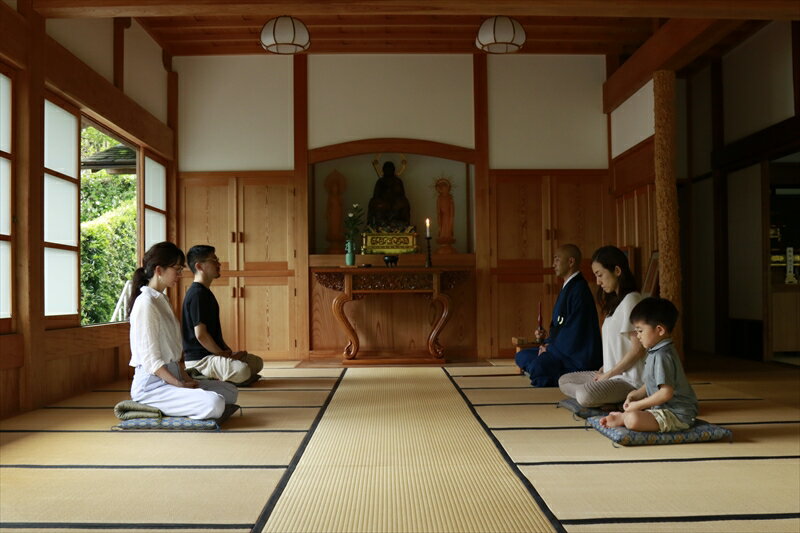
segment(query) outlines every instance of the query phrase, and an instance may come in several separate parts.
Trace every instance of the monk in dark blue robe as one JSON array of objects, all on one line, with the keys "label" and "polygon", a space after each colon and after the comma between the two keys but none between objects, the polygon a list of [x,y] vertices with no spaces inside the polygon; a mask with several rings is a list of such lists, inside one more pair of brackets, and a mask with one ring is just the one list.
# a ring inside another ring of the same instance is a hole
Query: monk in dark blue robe
[{"label": "monk in dark blue robe", "polygon": [[575,245],[564,245],[557,250],[554,256],[553,266],[556,276],[566,280],[558,296],[553,309],[550,334],[541,347],[523,350],[516,354],[516,364],[529,376],[534,387],[557,387],[559,377],[566,373],[599,369],[603,364],[600,332],[596,306],[587,282],[579,271],[581,256],[580,251]]}]

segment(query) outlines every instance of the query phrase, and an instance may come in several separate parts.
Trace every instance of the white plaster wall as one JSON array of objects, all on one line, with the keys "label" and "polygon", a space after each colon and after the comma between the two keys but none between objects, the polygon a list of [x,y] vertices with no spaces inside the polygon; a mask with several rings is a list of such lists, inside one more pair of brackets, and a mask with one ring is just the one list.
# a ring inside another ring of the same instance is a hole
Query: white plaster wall
[{"label": "white plaster wall", "polygon": [[181,171],[250,170],[290,170],[294,167],[292,58],[264,54],[243,56],[217,56],[175,57],[173,67],[179,75],[179,165]]},{"label": "white plaster wall", "polygon": [[715,345],[715,313],[714,309],[715,287],[714,239],[713,210],[713,188],[711,179],[706,179],[692,184],[690,221],[691,233],[691,277],[690,282],[691,304],[691,346],[695,350],[713,353]]},{"label": "white plaster wall", "polygon": [[58,42],[105,79],[113,83],[113,19],[46,19],[46,33]]},{"label": "white plaster wall", "polygon": [[608,168],[606,117],[602,109],[602,85],[605,80],[605,60],[603,56],[557,55],[489,55],[488,60],[489,149],[489,165],[494,169],[534,168]]},{"label": "white plaster wall", "polygon": [[654,134],[654,94],[653,81],[651,80],[611,113],[611,153],[612,159]]},{"label": "white plaster wall", "polygon": [[[439,229],[436,204],[438,194],[434,187],[435,181],[440,177],[449,178],[452,185],[451,192],[455,208],[453,224],[455,242],[453,246],[461,253],[469,252],[467,234],[467,211],[470,205],[466,194],[471,191],[467,183],[467,165],[462,162],[421,155],[406,154],[408,165],[401,177],[411,208],[411,223],[417,227],[419,251],[424,252],[425,217],[431,220],[432,252],[436,250]],[[344,214],[357,202],[363,207],[366,215],[369,202],[374,192],[375,183],[378,178],[371,164],[374,154],[367,154],[318,163],[314,167],[315,234],[316,253],[326,253],[329,244],[326,238],[327,226],[327,192],[325,188],[325,180],[330,173],[336,170],[346,177],[346,187],[342,195]],[[392,161],[398,169],[402,154],[383,153],[381,162]]]},{"label": "white plaster wall", "polygon": [[702,175],[711,171],[712,132],[711,109],[711,85],[710,68],[706,67],[692,76],[690,80],[689,99],[690,97],[691,149],[690,170],[692,177]]},{"label": "white plaster wall", "polygon": [[367,138],[392,137],[419,139],[446,143],[470,148],[474,147],[473,92],[472,55],[391,55],[310,55],[308,63],[309,148],[313,148]]},{"label": "white plaster wall", "polygon": [[761,183],[761,168],[759,164],[728,174],[728,256],[729,278],[729,317],[739,319],[762,320],[762,258],[761,253],[762,247],[761,220],[762,214]]},{"label": "white plaster wall", "polygon": [[124,92],[162,122],[167,122],[167,74],[163,66],[162,55],[162,49],[145,31],[136,21],[132,20],[131,27],[125,30],[124,59]]},{"label": "white plaster wall", "polygon": [[791,37],[791,21],[774,21],[723,57],[724,113],[725,143],[730,143],[794,115],[794,109]]}]

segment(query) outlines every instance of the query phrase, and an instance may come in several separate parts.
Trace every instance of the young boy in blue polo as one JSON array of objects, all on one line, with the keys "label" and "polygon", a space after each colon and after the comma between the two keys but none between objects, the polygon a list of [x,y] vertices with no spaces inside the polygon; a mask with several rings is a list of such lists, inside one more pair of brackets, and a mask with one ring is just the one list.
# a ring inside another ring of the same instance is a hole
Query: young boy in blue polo
[{"label": "young boy in blue polo", "polygon": [[685,430],[694,424],[698,405],[696,396],[687,379],[671,336],[678,317],[678,311],[671,301],[659,298],[646,298],[637,304],[631,311],[630,319],[640,343],[648,350],[644,370],[644,386],[629,393],[623,407],[625,412],[613,412],[601,419],[601,424],[606,427],[624,426],[630,430],[650,432],[671,432]]}]

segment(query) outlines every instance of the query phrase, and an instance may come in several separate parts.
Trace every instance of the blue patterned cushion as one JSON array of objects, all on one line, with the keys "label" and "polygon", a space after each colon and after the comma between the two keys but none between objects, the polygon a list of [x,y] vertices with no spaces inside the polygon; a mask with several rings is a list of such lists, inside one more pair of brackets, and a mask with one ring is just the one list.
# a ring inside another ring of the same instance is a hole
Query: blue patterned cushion
[{"label": "blue patterned cushion", "polygon": [[629,430],[623,426],[611,428],[602,427],[599,420],[603,417],[597,416],[587,419],[587,425],[591,425],[599,432],[610,439],[615,443],[625,446],[674,444],[715,441],[725,438],[732,440],[733,436],[731,431],[703,420],[697,419],[694,426],[686,430],[666,433],[656,432],[640,432]]},{"label": "blue patterned cushion", "polygon": [[594,416],[599,416],[601,417],[606,415],[611,411],[601,408],[582,406],[575,398],[568,398],[560,401],[559,400],[558,407],[567,409],[568,410],[578,417],[585,419]]},{"label": "blue patterned cushion", "polygon": [[111,428],[115,430],[220,430],[217,421],[211,419],[201,420],[196,420],[183,417],[163,417],[161,418],[139,418],[121,421],[118,425]]}]

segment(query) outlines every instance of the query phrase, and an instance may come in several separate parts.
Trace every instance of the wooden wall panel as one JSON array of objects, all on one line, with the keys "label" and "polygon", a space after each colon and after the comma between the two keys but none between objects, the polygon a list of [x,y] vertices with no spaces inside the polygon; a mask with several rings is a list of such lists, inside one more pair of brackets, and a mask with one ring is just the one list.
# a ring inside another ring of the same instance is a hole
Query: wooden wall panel
[{"label": "wooden wall panel", "polygon": [[289,263],[294,261],[290,250],[289,221],[293,199],[290,185],[286,183],[266,183],[257,179],[240,179],[239,192],[239,229],[241,237],[240,245],[242,269],[247,270],[261,270],[267,264],[284,263],[283,271],[289,268]]},{"label": "wooden wall panel", "polygon": [[0,370],[0,418],[4,418],[20,412],[20,371],[16,368]]},{"label": "wooden wall panel", "polygon": [[265,359],[288,359],[292,357],[290,353],[290,343],[294,337],[290,330],[290,294],[293,290],[294,279],[277,277],[239,277],[239,284],[242,291],[239,301],[240,331],[240,342],[247,351],[260,356]]},{"label": "wooden wall panel", "polygon": [[522,175],[502,175],[497,177],[495,182],[497,239],[497,266],[511,265],[521,260],[531,260],[540,262],[544,259],[542,223],[543,219],[543,197],[542,177],[535,175],[530,176]]},{"label": "wooden wall panel", "polygon": [[100,384],[117,380],[118,366],[117,354],[115,348],[107,348],[84,353],[78,356],[61,358],[48,360],[45,364],[45,370],[46,382],[44,403],[47,405],[77,394],[91,390]]},{"label": "wooden wall panel", "polygon": [[46,359],[51,360],[65,358],[78,358],[87,353],[93,353],[98,350],[107,349],[113,349],[119,346],[129,344],[129,324],[127,322],[98,326],[47,330],[44,334],[44,342]]},{"label": "wooden wall panel", "polygon": [[537,323],[539,301],[542,302],[543,323],[547,330],[551,319],[552,298],[545,293],[545,279],[553,276],[529,276],[527,280],[501,277],[497,284],[497,335],[498,353],[503,356],[513,356],[515,350],[511,341],[512,337],[519,336],[533,338]]},{"label": "wooden wall panel", "polygon": [[179,201],[180,239],[179,245],[184,251],[197,244],[209,244],[215,247],[223,271],[235,270],[237,266],[236,245],[236,199],[235,180],[224,178],[193,178],[181,178]]},{"label": "wooden wall panel", "polygon": [[644,185],[655,183],[654,144],[654,137],[652,136],[627,150],[612,160],[611,171],[613,178],[613,186],[612,191],[614,196],[626,194]]},{"label": "wooden wall panel", "polygon": [[[419,355],[427,350],[427,340],[439,308],[427,295],[412,295],[408,294],[382,295],[375,294],[349,302],[344,307],[345,312],[358,333],[362,352],[367,356],[373,354],[405,356]],[[474,276],[461,281],[453,290],[444,291],[451,299],[451,316],[439,339],[445,350],[445,358],[458,360],[473,359],[477,358],[475,324],[476,320],[475,289]],[[310,303],[311,347],[313,357],[340,357],[347,341],[331,311],[333,300],[340,293],[323,287],[317,283],[312,274]]]}]

